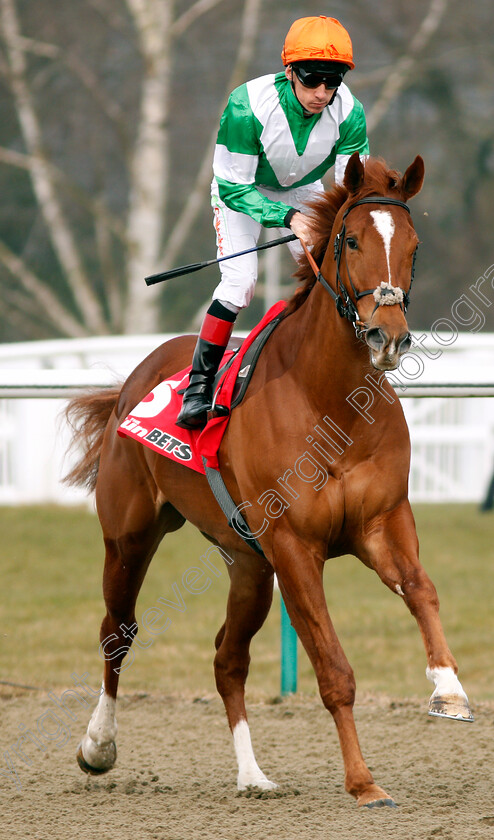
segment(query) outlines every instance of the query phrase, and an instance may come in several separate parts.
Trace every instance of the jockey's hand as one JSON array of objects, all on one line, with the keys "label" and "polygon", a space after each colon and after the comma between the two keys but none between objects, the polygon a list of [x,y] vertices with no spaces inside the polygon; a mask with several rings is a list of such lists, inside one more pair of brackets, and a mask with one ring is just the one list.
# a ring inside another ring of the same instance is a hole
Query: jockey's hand
[{"label": "jockey's hand", "polygon": [[299,211],[293,215],[290,224],[290,228],[293,233],[309,247],[313,244],[312,236],[313,238],[312,222],[311,218]]}]

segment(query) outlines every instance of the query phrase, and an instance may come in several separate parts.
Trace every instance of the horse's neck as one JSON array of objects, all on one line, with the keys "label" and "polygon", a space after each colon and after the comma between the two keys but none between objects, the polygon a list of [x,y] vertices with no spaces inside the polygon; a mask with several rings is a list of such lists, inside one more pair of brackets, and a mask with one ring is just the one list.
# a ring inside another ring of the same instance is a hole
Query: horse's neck
[{"label": "horse's neck", "polygon": [[365,382],[365,375],[370,369],[368,350],[356,336],[354,328],[347,319],[340,316],[330,294],[318,283],[311,291],[307,300],[288,320],[292,321],[289,341],[293,342],[290,351],[292,360],[291,371],[304,390],[316,403],[324,404],[330,387],[333,393],[340,388],[346,395]]}]

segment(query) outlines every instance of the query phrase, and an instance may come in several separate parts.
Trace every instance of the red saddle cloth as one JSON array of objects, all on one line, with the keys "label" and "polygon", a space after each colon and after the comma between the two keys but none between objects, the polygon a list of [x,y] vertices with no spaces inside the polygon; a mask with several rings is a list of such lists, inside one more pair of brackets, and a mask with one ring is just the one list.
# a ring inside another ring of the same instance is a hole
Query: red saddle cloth
[{"label": "red saddle cloth", "polygon": [[[206,458],[208,467],[219,469],[217,456],[220,444],[229,420],[229,415],[212,418],[203,430],[188,430],[178,427],[175,422],[182,405],[182,395],[177,392],[187,387],[190,366],[157,385],[130,413],[121,424],[118,430],[120,436],[133,438],[157,452],[200,473],[206,474],[202,457]],[[261,321],[244,340],[232,363],[222,377],[217,388],[215,400],[217,404],[230,409],[235,384],[245,353],[262,330],[276,317],[282,312],[286,305],[285,301],[279,301],[270,308]],[[226,351],[222,361],[222,366],[231,359],[235,351]]]}]

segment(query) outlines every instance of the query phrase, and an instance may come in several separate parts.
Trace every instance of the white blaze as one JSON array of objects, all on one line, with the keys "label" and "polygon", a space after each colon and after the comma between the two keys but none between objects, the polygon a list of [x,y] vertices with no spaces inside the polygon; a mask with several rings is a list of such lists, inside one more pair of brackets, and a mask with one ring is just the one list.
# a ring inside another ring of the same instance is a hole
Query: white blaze
[{"label": "white blaze", "polygon": [[370,213],[373,219],[373,222],[377,230],[383,239],[386,257],[388,272],[388,280],[391,284],[390,256],[391,242],[395,229],[395,225],[391,214],[389,211],[381,210],[375,210]]}]

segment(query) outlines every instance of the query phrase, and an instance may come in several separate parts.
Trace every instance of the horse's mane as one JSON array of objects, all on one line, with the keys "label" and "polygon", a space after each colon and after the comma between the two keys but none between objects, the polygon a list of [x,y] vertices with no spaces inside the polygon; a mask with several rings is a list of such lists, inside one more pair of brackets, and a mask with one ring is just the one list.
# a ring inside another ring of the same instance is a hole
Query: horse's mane
[{"label": "horse's mane", "polygon": [[[344,186],[334,185],[331,190],[322,194],[309,204],[308,214],[312,218],[313,244],[311,251],[316,263],[320,266],[327,249],[336,216],[339,210],[348,198],[349,193]],[[371,195],[388,195],[394,191],[396,197],[399,197],[399,187],[401,180],[401,174],[395,170],[390,170],[384,160],[377,158],[368,158],[365,164],[365,177],[363,185],[352,198],[356,200]],[[293,296],[289,299],[284,314],[284,318],[298,309],[305,301],[316,282],[314,272],[304,252],[299,259],[299,267],[293,276],[298,280],[299,285]]]}]

